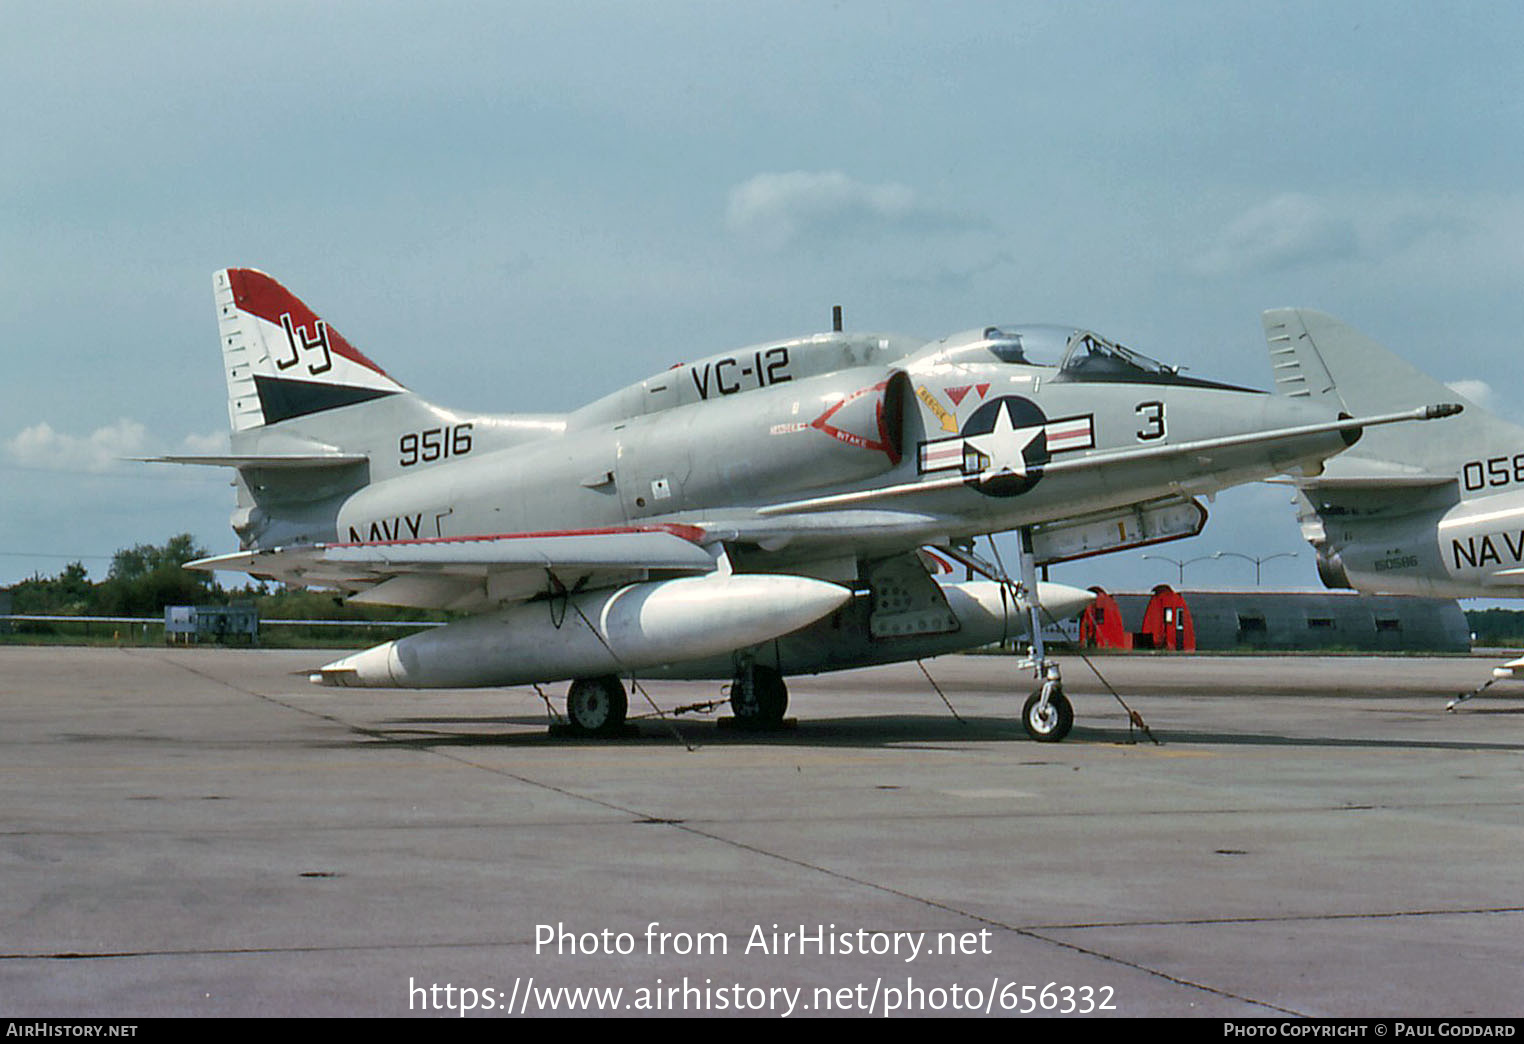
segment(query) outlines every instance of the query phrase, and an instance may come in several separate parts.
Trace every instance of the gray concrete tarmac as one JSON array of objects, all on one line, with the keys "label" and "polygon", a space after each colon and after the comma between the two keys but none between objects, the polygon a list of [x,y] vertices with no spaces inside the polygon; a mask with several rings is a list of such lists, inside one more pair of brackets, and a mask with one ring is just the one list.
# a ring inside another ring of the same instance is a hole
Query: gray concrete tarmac
[{"label": "gray concrete tarmac", "polygon": [[[637,737],[605,743],[552,738],[535,690],[411,692],[311,687],[302,672],[338,654],[274,651],[0,647],[0,1015],[124,1018],[164,1015],[419,1015],[472,1001],[480,1018],[565,1011],[576,1003],[561,987],[622,990],[580,998],[582,1010],[708,1014],[965,1013],[1227,1016],[1521,1016],[1524,1007],[1524,687],[1497,686],[1456,715],[1443,713],[1446,699],[1487,677],[1487,659],[1108,657],[1097,664],[1163,743],[1148,743],[1077,658],[1064,659],[1078,724],[1062,745],[1028,741],[1017,718],[1029,682],[1007,657],[948,657],[927,665],[962,720],[954,718],[914,664],[793,681],[794,730],[765,737],[719,729],[710,715],[639,723]],[[714,697],[709,683],[660,683],[650,693],[664,708]]]}]

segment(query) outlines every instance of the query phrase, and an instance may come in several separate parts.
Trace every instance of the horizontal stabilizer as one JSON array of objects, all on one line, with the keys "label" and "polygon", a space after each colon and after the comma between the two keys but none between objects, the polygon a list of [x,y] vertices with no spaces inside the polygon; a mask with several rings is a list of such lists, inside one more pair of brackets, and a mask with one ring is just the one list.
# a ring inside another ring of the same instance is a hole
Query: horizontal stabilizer
[{"label": "horizontal stabilizer", "polygon": [[171,455],[143,458],[129,458],[140,462],[232,467],[239,468],[317,468],[340,467],[365,463],[370,458],[363,454],[334,454],[290,455]]},{"label": "horizontal stabilizer", "polygon": [[1454,477],[1439,474],[1403,475],[1371,473],[1359,475],[1326,475],[1308,479],[1296,479],[1293,484],[1304,489],[1331,490],[1390,489],[1418,489],[1450,485],[1455,481]]}]

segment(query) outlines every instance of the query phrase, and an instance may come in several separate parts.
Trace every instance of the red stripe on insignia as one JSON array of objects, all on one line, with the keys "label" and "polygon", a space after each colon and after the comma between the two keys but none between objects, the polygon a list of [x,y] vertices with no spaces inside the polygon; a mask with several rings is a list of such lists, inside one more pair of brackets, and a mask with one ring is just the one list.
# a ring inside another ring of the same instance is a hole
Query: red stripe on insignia
[{"label": "red stripe on insignia", "polygon": [[[264,273],[253,269],[229,268],[228,273],[236,304],[240,309],[276,325],[280,325],[282,315],[290,315],[293,326],[315,331],[319,317],[299,299],[277,281]],[[392,380],[384,370],[353,346],[325,321],[330,349],[337,354]]]}]

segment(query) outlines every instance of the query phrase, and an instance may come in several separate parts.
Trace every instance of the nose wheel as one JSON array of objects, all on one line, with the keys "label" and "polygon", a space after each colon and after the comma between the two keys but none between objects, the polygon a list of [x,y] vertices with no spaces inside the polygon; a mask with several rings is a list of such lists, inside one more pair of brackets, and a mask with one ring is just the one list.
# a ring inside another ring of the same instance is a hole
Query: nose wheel
[{"label": "nose wheel", "polygon": [[1060,688],[1049,691],[1044,699],[1045,687],[1034,691],[1024,704],[1022,715],[1023,724],[1027,733],[1034,741],[1054,743],[1062,741],[1069,733],[1073,724],[1073,707]]}]

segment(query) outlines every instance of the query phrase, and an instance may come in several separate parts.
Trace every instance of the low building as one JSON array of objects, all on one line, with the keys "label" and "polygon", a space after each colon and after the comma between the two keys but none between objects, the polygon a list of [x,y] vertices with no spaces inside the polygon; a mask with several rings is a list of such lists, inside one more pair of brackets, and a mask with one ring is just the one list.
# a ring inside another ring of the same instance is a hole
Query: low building
[{"label": "low building", "polygon": [[1177,592],[1168,585],[1159,585],[1148,593],[1108,593],[1096,587],[1098,598],[1081,619],[1081,637],[1089,647],[1189,651],[1273,650],[1288,651],[1344,650],[1379,652],[1467,652],[1470,647],[1469,627],[1456,600],[1403,596],[1365,595],[1346,591],[1202,590]]},{"label": "low building", "polygon": [[224,643],[233,638],[245,639],[252,645],[258,641],[258,613],[252,603],[227,606],[166,606],[164,612],[165,640],[169,643],[217,642]]},{"label": "low building", "polygon": [[1080,644],[1087,648],[1132,649],[1132,636],[1125,623],[1121,609],[1114,596],[1097,586],[1089,589],[1097,595],[1096,599],[1080,616]]}]

